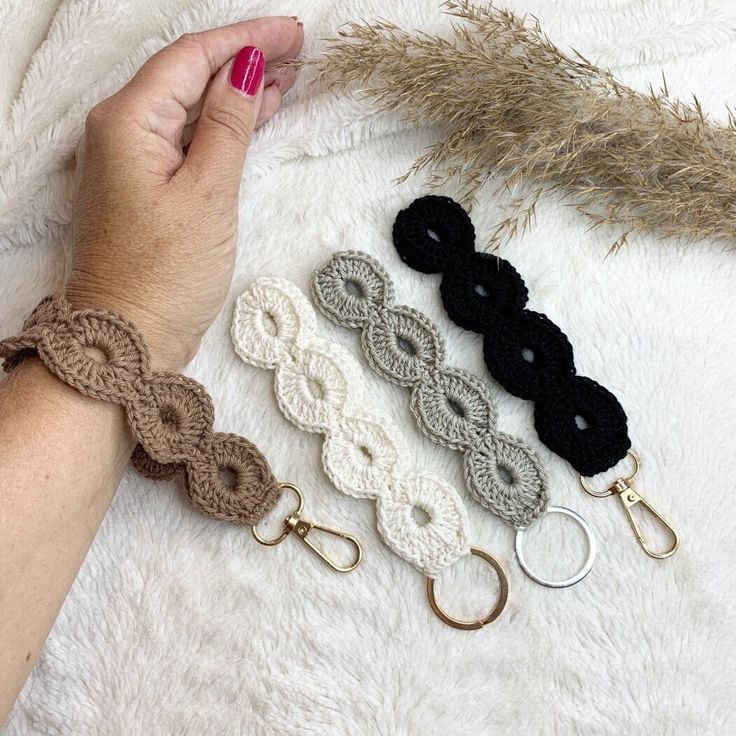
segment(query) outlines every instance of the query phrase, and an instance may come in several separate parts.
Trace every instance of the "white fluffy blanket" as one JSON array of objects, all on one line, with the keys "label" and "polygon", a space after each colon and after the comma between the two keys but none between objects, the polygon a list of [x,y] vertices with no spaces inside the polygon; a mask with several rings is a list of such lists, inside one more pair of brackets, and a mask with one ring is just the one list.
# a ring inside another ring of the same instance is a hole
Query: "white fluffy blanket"
[{"label": "white fluffy blanket", "polygon": [[[355,532],[365,545],[365,562],[351,575],[332,574],[295,539],[273,549],[259,547],[246,530],[211,520],[191,508],[177,483],[153,484],[129,472],[3,735],[65,734],[456,735],[527,734],[731,734],[736,720],[736,523],[733,459],[736,411],[732,382],[736,351],[736,255],[706,241],[687,248],[642,237],[614,258],[604,259],[614,233],[586,231],[586,223],[558,201],[543,202],[534,231],[504,249],[530,285],[532,308],[549,313],[575,344],[578,368],[615,391],[628,412],[633,442],[644,458],[640,490],[671,518],[683,536],[681,551],[669,561],[653,561],[639,551],[616,499],[600,500],[583,495],[570,468],[539,445],[533,431],[530,405],[499,393],[500,426],[533,442],[550,466],[553,502],[574,507],[595,524],[600,544],[599,559],[588,579],[568,591],[545,590],[523,577],[513,559],[511,530],[467,500],[478,543],[504,559],[512,588],[507,611],[494,625],[475,633],[447,629],[427,609],[422,577],[380,543],[370,503],[338,495],[319,468],[319,437],[302,435],[279,414],[271,390],[272,376],[241,364],[230,346],[228,327],[234,298],[259,275],[282,275],[307,288],[311,271],[339,247],[359,247],[379,256],[397,281],[398,299],[427,311],[448,336],[448,360],[483,375],[479,339],[449,324],[438,300],[437,283],[402,266],[390,244],[390,225],[398,209],[426,190],[420,178],[396,186],[392,181],[432,139],[432,131],[407,130],[399,120],[373,117],[363,104],[297,86],[278,118],[258,134],[251,154],[242,198],[240,255],[227,309],[211,329],[189,373],[212,389],[219,428],[250,436],[270,457],[276,473],[306,489],[309,517]],[[119,87],[151,52],[182,32],[261,14],[294,12],[304,18],[310,53],[346,19],[385,17],[407,26],[435,29],[447,23],[432,0],[301,0],[118,0],[7,0],[0,8],[0,274],[0,330],[9,335],[40,297],[60,285],[67,260],[71,156],[87,108]],[[684,97],[695,91],[707,110],[723,120],[736,76],[736,7],[716,0],[514,0],[508,6],[537,14],[551,38],[612,69],[631,85],[658,85],[664,69],[670,89]],[[427,443],[411,422],[405,392],[366,376],[378,402],[405,426],[413,461],[462,485],[460,456]],[[580,547],[575,530],[550,519],[530,540],[530,555],[552,575],[573,564]],[[463,611],[482,610],[491,592],[484,568],[469,561],[441,580],[441,598]],[[482,236],[499,217],[498,203],[488,197],[472,213]],[[355,349],[355,337],[321,322],[325,331]]]}]

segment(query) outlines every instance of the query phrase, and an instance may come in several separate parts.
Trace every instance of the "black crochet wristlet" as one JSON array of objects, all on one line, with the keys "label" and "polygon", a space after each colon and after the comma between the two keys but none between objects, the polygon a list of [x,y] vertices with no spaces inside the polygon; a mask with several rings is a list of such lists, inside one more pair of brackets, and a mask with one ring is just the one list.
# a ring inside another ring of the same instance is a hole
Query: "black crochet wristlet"
[{"label": "black crochet wristlet", "polygon": [[[465,209],[449,197],[429,195],[418,199],[398,213],[393,228],[393,240],[401,259],[411,267],[423,273],[442,273],[440,291],[443,304],[450,318],[461,327],[482,334],[484,359],[490,373],[509,393],[534,402],[534,423],[540,439],[548,448],[570,463],[580,473],[582,488],[596,497],[618,493],[639,543],[653,557],[668,557],[676,551],[679,539],[673,529],[635,490],[632,483],[639,470],[639,457],[631,448],[625,412],[613,394],[593,380],[576,374],[572,346],[563,332],[546,315],[526,309],[528,291],[521,276],[509,262],[495,255],[475,252],[475,228]],[[644,538],[630,509],[639,503],[664,524],[673,538],[673,546],[664,552],[654,551]],[[611,468],[629,454],[636,465],[633,475],[620,479],[603,492],[594,491],[585,479]]]},{"label": "black crochet wristlet", "polygon": [[458,203],[447,197],[425,196],[398,213],[393,229],[393,240],[402,260],[414,269],[426,273],[443,272],[440,290],[444,306],[451,319],[461,327],[484,335],[484,359],[490,373],[510,393],[535,403],[535,425],[541,441],[551,450],[569,462],[582,476],[591,476],[612,467],[625,457],[631,445],[627,432],[627,418],[616,397],[592,379],[576,375],[572,346],[563,332],[545,315],[526,309],[528,292],[523,280],[511,264],[495,255],[476,252],[474,227],[467,213]]}]

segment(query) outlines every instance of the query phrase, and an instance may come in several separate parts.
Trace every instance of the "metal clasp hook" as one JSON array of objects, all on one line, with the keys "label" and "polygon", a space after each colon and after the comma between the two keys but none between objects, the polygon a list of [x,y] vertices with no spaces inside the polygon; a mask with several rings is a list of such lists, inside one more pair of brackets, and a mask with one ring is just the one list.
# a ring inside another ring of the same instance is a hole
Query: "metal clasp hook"
[{"label": "metal clasp hook", "polygon": [[[301,515],[304,505],[304,497],[301,491],[296,485],[289,483],[280,483],[277,488],[291,490],[297,495],[299,502],[297,509],[284,520],[284,531],[277,537],[270,540],[261,537],[255,525],[251,527],[252,534],[258,543],[268,546],[273,546],[282,542],[290,533],[295,532],[298,538],[323,561],[335,571],[345,573],[353,570],[361,563],[363,552],[359,541],[351,535],[319,524],[309,522],[302,519]],[[312,543],[308,536],[312,530],[320,531],[341,538],[352,544],[355,550],[355,557],[353,562],[346,566],[341,566],[329,558],[325,553]]]},{"label": "metal clasp hook", "polygon": [[[617,493],[622,503],[630,524],[639,544],[649,556],[659,559],[664,559],[674,555],[679,546],[679,539],[675,530],[655,508],[647,501],[641,495],[634,487],[633,482],[639,472],[641,464],[638,454],[633,450],[629,450],[627,454],[634,460],[635,466],[634,473],[627,478],[619,478],[607,489],[601,492],[593,490],[581,474],[580,479],[581,485],[586,492],[596,497],[605,497]],[[673,542],[671,548],[663,552],[654,551],[645,538],[633,514],[632,508],[640,503],[671,535]]]}]

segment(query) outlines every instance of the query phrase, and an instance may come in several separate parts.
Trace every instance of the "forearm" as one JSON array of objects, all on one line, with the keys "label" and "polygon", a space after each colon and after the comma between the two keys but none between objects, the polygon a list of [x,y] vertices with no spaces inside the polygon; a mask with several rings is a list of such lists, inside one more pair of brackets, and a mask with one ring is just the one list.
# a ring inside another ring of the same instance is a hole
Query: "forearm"
[{"label": "forearm", "polygon": [[[237,251],[238,201],[245,156],[254,128],[272,118],[293,81],[298,66],[288,63],[297,57],[303,42],[302,24],[293,16],[259,18],[183,37],[150,58],[128,84],[90,111],[77,152],[77,182],[72,219],[72,269],[64,293],[76,308],[106,309],[126,315],[146,341],[153,370],[174,370],[186,364],[196,351],[201,337],[223,307],[230,284]],[[0,380],[0,724],[6,715],[35,660],[108,507],[133,448],[122,408],[84,397],[59,381],[36,360],[21,365],[12,377]]]},{"label": "forearm", "polygon": [[0,379],[0,725],[4,720],[35,661],[111,501],[127,463],[134,444],[121,407],[85,397],[55,378],[38,360],[28,360],[11,375]]}]

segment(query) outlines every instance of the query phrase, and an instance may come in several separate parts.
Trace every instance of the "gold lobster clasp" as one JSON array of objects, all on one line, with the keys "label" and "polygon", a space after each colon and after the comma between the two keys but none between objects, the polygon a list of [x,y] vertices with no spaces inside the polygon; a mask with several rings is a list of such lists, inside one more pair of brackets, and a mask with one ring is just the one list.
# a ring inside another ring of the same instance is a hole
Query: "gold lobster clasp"
[{"label": "gold lobster clasp", "polygon": [[[633,450],[629,450],[628,454],[633,460],[635,464],[635,469],[633,474],[627,478],[619,478],[606,491],[595,491],[588,483],[584,476],[580,476],[580,482],[583,489],[592,496],[603,497],[618,494],[631,527],[640,545],[649,556],[659,559],[664,559],[674,555],[679,546],[679,539],[675,530],[653,506],[641,496],[632,483],[639,473],[641,463],[638,454]],[[644,536],[632,510],[636,505],[640,505],[662,525],[672,538],[672,545],[668,550],[661,552],[652,549]]]},{"label": "gold lobster clasp", "polygon": [[[306,521],[300,517],[304,506],[304,496],[298,487],[290,483],[279,483],[278,489],[288,489],[294,492],[299,500],[298,508],[284,520],[284,528],[280,535],[272,539],[265,539],[259,534],[255,525],[251,527],[252,534],[259,543],[269,547],[279,544],[293,531],[299,539],[322,560],[334,570],[338,572],[349,572],[355,569],[360,563],[362,559],[362,547],[356,538],[349,534],[318,524]],[[338,537],[345,540],[353,546],[355,554],[353,561],[349,564],[344,566],[338,564],[329,557],[309,539],[309,535],[313,530]]]}]

